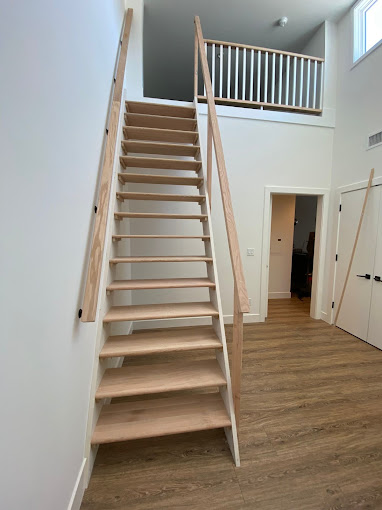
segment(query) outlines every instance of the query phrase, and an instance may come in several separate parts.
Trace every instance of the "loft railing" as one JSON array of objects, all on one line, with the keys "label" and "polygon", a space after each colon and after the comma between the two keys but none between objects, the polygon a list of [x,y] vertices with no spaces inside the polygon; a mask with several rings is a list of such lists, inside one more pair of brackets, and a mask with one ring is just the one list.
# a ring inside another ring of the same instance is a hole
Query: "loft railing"
[{"label": "loft railing", "polygon": [[[212,92],[216,103],[221,104],[290,111],[298,113],[308,113],[318,115],[322,113],[324,59],[295,53],[241,44],[204,39],[204,49],[211,76]],[[206,100],[206,94],[205,87],[203,92],[203,83],[195,82],[195,95],[200,100]]]},{"label": "loft railing", "polygon": [[250,309],[248,296],[245,282],[234,216],[220,132],[218,123],[210,72],[204,47],[205,41],[203,37],[199,16],[195,16],[195,50],[194,59],[195,69],[194,80],[195,94],[197,98],[199,56],[202,70],[202,79],[205,90],[205,97],[208,107],[207,161],[207,190],[209,202],[211,206],[212,158],[212,147],[214,145],[217,170],[219,180],[228,241],[234,281],[234,303],[233,326],[232,373],[232,386],[236,420],[239,424],[241,375],[243,340],[243,313],[249,313]]},{"label": "loft railing", "polygon": [[96,317],[103,255],[105,246],[105,238],[108,214],[114,160],[117,138],[117,132],[119,120],[128,46],[133,13],[133,9],[129,8],[126,12],[123,31],[116,72],[108,126],[106,130],[107,137],[105,149],[105,153],[101,176],[99,196],[97,207],[97,211],[94,228],[91,250],[81,317],[81,322],[94,322]]}]

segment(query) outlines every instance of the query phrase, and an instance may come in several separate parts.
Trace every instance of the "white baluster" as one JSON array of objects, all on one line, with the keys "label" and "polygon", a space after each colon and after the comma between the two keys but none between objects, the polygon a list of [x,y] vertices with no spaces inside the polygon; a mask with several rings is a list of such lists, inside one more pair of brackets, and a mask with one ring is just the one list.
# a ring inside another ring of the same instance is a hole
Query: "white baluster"
[{"label": "white baluster", "polygon": [[227,64],[228,68],[227,77],[227,96],[228,100],[230,98],[231,84],[231,46],[229,46],[228,49],[228,60]]},{"label": "white baluster", "polygon": [[223,96],[223,45],[220,45],[220,67],[219,86],[219,93],[221,99]]},{"label": "white baluster", "polygon": [[[204,44],[205,50],[205,52],[207,60],[208,62],[208,56],[207,47],[207,43]],[[204,97],[206,97],[206,89],[204,84]]]},{"label": "white baluster", "polygon": [[212,44],[212,88],[214,98],[216,96],[215,93],[215,44]]},{"label": "white baluster", "polygon": [[303,88],[304,82],[303,84],[304,68],[304,58],[301,58],[300,67],[300,87],[299,102],[299,106],[302,107],[303,93]]},{"label": "white baluster", "polygon": [[306,99],[306,105],[307,109],[309,107],[310,91],[310,67],[311,61],[312,60],[308,59],[307,66],[307,77],[306,84],[307,82]]},{"label": "white baluster", "polygon": [[290,67],[290,55],[287,56],[286,67],[286,81],[285,100],[285,104],[288,105],[289,103],[289,85]]},{"label": "white baluster", "polygon": [[271,103],[274,104],[275,100],[275,67],[276,55],[277,54],[273,53],[272,58],[272,65],[271,92]]},{"label": "white baluster", "polygon": [[250,74],[250,101],[253,101],[253,90],[254,72],[254,51],[255,50],[251,49],[251,55]]},{"label": "white baluster", "polygon": [[235,66],[235,99],[238,99],[238,78],[239,60],[239,47],[236,47],[236,51]]},{"label": "white baluster", "polygon": [[293,82],[292,101],[292,106],[295,106],[296,104],[296,84],[297,66],[297,57],[294,57],[293,77]]},{"label": "white baluster", "polygon": [[268,95],[268,90],[267,92],[268,86],[268,52],[265,52],[265,66],[264,71],[265,75],[264,78],[264,102],[267,103]]},{"label": "white baluster", "polygon": [[281,104],[282,100],[282,94],[283,78],[282,74],[283,66],[283,56],[281,53],[279,56],[279,87],[278,100],[278,104]]},{"label": "white baluster", "polygon": [[258,53],[257,72],[257,102],[260,102],[261,100],[261,52],[259,49]]},{"label": "white baluster", "polygon": [[318,68],[317,60],[315,60],[314,63],[314,70],[313,89],[313,103],[312,107],[315,108],[316,108],[316,101],[317,83],[317,66]]},{"label": "white baluster", "polygon": [[320,89],[319,108],[322,109],[323,109],[323,100],[324,82],[324,73],[325,69],[324,66],[324,62],[321,62],[320,66],[321,72],[321,85]]},{"label": "white baluster", "polygon": [[245,95],[246,87],[246,48],[244,48],[243,51],[243,66],[242,91],[242,100],[244,100],[246,99]]}]

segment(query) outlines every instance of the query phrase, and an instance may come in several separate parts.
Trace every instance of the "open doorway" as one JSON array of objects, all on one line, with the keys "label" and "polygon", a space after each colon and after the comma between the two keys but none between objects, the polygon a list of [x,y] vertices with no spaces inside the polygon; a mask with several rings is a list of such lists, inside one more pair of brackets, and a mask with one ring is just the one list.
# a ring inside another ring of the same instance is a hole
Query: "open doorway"
[{"label": "open doorway", "polygon": [[317,209],[317,196],[313,195],[278,194],[272,197],[272,208],[269,267],[269,285],[268,296],[269,300],[278,299],[297,299],[309,307],[312,290]]},{"label": "open doorway", "polygon": [[305,190],[301,188],[283,188],[267,187],[265,197],[263,251],[263,259],[262,290],[261,294],[262,316],[265,320],[268,314],[268,300],[281,299],[303,299],[311,317],[321,319],[321,300],[323,283],[324,243],[326,236],[326,224],[328,201],[328,190],[309,188]]}]

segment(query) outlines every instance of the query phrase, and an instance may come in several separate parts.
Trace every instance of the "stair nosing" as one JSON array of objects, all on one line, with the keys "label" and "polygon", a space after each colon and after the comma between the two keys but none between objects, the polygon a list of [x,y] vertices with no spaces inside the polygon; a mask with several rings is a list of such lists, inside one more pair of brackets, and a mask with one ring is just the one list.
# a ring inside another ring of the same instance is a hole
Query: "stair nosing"
[{"label": "stair nosing", "polygon": [[117,306],[112,306],[103,318],[103,323],[116,322],[136,321],[145,320],[155,320],[188,317],[218,317],[220,312],[209,302],[192,302],[190,303],[166,303],[150,305],[139,305]]},{"label": "stair nosing", "polygon": [[[200,278],[174,278],[152,279],[117,280],[112,281],[106,288],[107,291],[127,290],[150,289],[186,288],[205,288],[203,287],[213,288],[217,285],[207,277],[202,277]],[[139,282],[143,286],[139,287]]]},{"label": "stair nosing", "polygon": [[171,397],[123,403],[114,403],[103,406],[91,439],[92,444],[101,444],[163,436],[174,434],[227,427],[232,425],[220,392],[184,395],[180,397],[176,395]]},{"label": "stair nosing", "polygon": [[[105,398],[114,398],[164,393],[176,391],[217,387],[226,386],[227,382],[218,362],[215,358],[213,359],[190,361],[180,361],[165,363],[146,365],[135,365],[123,366],[119,368],[107,368],[96,391],[95,400],[101,400]],[[190,377],[194,372],[198,373],[198,377]]]},{"label": "stair nosing", "polygon": [[147,192],[149,193],[141,192],[121,192],[116,192],[116,196],[125,200],[139,200],[139,199],[148,201],[152,200],[161,201],[173,201],[196,202],[202,202],[206,199],[206,195],[189,195],[181,194],[161,193],[157,193]]},{"label": "stair nosing", "polygon": [[127,335],[113,335],[108,337],[98,356],[103,359],[112,357],[127,356],[140,356],[150,354],[155,354],[196,350],[222,349],[223,345],[211,327],[195,327],[195,329],[185,328],[171,328],[170,330],[144,331]]},{"label": "stair nosing", "polygon": [[187,214],[160,213],[147,213],[125,212],[114,212],[114,216],[116,219],[123,218],[148,219],[184,219],[182,220],[191,219],[203,221],[207,221],[208,215],[199,214],[201,215],[193,214],[195,215]]},{"label": "stair nosing", "polygon": [[139,235],[128,235],[120,234],[122,235],[115,234],[111,237],[115,239],[132,238],[143,238],[152,239],[156,238],[169,239],[210,239],[210,236],[206,235],[194,236],[170,235],[157,235],[153,234],[143,235],[145,234]]},{"label": "stair nosing", "polygon": [[119,256],[109,259],[109,264],[127,263],[131,263],[170,262],[204,262],[213,263],[213,257],[208,257],[204,255],[196,256],[125,256]]},{"label": "stair nosing", "polygon": [[[161,119],[167,119],[178,120],[187,121],[190,123],[194,123],[192,124],[197,125],[197,119],[195,118],[179,117],[163,115],[150,114],[142,113],[137,113],[125,111],[123,116],[134,116],[145,117]],[[144,127],[146,126],[141,126]]]}]

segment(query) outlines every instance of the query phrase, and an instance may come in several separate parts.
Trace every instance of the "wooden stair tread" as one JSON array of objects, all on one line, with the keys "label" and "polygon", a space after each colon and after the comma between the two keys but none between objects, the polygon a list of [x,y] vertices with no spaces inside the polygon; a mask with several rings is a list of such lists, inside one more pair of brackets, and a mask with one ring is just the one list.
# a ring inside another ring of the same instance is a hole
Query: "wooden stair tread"
[{"label": "wooden stair tread", "polygon": [[218,317],[218,310],[209,302],[192,302],[190,303],[166,303],[145,305],[113,306],[106,314],[103,320],[104,323],[124,321],[143,320],[166,319],[171,318],[194,317],[204,317],[202,316]]},{"label": "wooden stair tread", "polygon": [[197,123],[196,119],[178,117],[154,115],[150,114],[132,113],[125,113],[125,124],[128,126],[157,128],[173,130],[179,130],[196,132],[195,131]]},{"label": "wooden stair tread", "polygon": [[173,194],[155,193],[133,192],[117,192],[116,195],[119,200],[137,200],[160,201],[168,201],[191,202],[196,202],[201,203],[205,201],[205,195],[195,195]]},{"label": "wooden stair tread", "polygon": [[126,112],[133,113],[139,113],[178,117],[191,118],[195,118],[195,108],[191,106],[186,106],[168,105],[155,103],[143,102],[130,101],[126,101],[125,104]]},{"label": "wooden stair tread", "polygon": [[198,141],[198,133],[194,131],[173,130],[156,128],[151,128],[132,126],[124,126],[123,131],[124,137],[128,139],[152,141],[157,141],[194,144]]},{"label": "wooden stair tread", "polygon": [[136,168],[144,168],[167,169],[181,170],[198,172],[201,167],[201,162],[197,161],[183,160],[176,159],[156,158],[150,157],[128,156],[120,156],[120,162],[123,168],[131,167]]},{"label": "wooden stair tread", "polygon": [[177,396],[167,398],[139,401],[117,404],[104,405],[93,433],[91,441],[93,445],[98,444],[154,437],[226,427],[232,426],[220,394],[221,393],[207,393],[205,394]]},{"label": "wooden stair tread", "polygon": [[207,221],[208,216],[203,214],[185,214],[163,213],[148,213],[126,212],[115,212],[114,215],[115,219],[132,218],[141,219],[145,219],[149,218],[154,219],[194,219],[202,221]]},{"label": "wooden stair tread", "polygon": [[118,234],[111,236],[115,240],[128,239],[132,238],[135,239],[139,238],[140,239],[152,239],[156,238],[163,239],[194,239],[209,240],[210,236],[206,235],[196,236],[174,235],[158,235],[154,234],[146,235],[117,235]]},{"label": "wooden stair tread", "polygon": [[202,256],[120,256],[111,258],[109,261],[110,264],[127,263],[138,263],[161,262],[203,262],[212,263],[213,259],[209,257],[201,255]]},{"label": "wooden stair tread", "polygon": [[215,288],[215,283],[204,277],[202,278],[180,278],[158,279],[147,279],[125,280],[117,280],[110,283],[106,289],[107,291],[124,290],[154,289],[181,288],[191,288],[206,287]]},{"label": "wooden stair tread", "polygon": [[113,398],[161,393],[175,391],[215,387],[226,386],[226,380],[216,359],[207,359],[209,360],[189,361],[179,361],[170,363],[143,365],[132,365],[106,369],[95,395],[95,399]]},{"label": "wooden stair tread", "polygon": [[100,358],[116,357],[123,356],[135,356],[160,353],[207,349],[222,349],[222,344],[211,327],[195,327],[191,328],[169,328],[167,329],[137,332],[130,335],[122,335],[110,336],[105,343],[100,353]]},{"label": "wooden stair tread", "polygon": [[200,152],[200,147],[196,145],[188,145],[169,143],[165,143],[145,141],[139,141],[124,140],[122,143],[122,147],[125,154],[130,153],[159,154],[167,155],[190,156],[195,156]]},{"label": "wooden stair tread", "polygon": [[183,185],[196,186],[200,187],[203,181],[203,178],[193,177],[187,177],[169,176],[161,175],[143,174],[123,173],[119,173],[118,176],[119,180],[123,182],[145,183],[158,184]]}]

